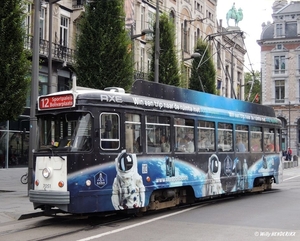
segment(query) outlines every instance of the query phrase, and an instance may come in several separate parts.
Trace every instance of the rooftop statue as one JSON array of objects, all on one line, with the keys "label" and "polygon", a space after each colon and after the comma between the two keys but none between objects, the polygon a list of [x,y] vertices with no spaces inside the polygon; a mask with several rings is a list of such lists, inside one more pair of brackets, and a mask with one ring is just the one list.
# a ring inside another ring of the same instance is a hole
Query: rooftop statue
[{"label": "rooftop statue", "polygon": [[235,4],[234,2],[232,8],[228,11],[226,15],[227,22],[228,28],[229,26],[229,20],[231,19],[235,20],[235,24],[236,28],[238,26],[238,22],[240,22],[243,18],[243,13],[241,8],[240,7],[237,12],[235,5]]}]

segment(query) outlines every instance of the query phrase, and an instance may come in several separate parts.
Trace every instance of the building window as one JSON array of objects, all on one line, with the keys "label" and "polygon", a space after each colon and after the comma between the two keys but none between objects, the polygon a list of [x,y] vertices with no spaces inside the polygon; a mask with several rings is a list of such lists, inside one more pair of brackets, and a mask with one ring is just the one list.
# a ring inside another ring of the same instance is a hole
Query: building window
[{"label": "building window", "polygon": [[285,56],[275,56],[274,59],[274,73],[277,74],[284,74],[285,72],[285,58],[286,60]]},{"label": "building window", "polygon": [[39,77],[39,95],[44,95],[48,94],[48,77],[49,76],[40,74]]},{"label": "building window", "polygon": [[184,21],[184,34],[183,38],[184,36],[183,43],[184,51],[187,52],[188,52],[188,40],[189,30],[187,28],[187,21]]},{"label": "building window", "polygon": [[27,4],[25,10],[26,18],[24,18],[24,22],[23,23],[25,28],[26,38],[24,41],[24,46],[26,49],[30,49],[31,47],[31,15],[32,17],[31,8],[31,4]]},{"label": "building window", "polygon": [[40,15],[40,39],[45,39],[45,8],[41,8]]},{"label": "building window", "polygon": [[174,11],[171,11],[169,15],[170,20],[174,25],[175,23],[175,15]]},{"label": "building window", "polygon": [[32,15],[31,8],[31,4],[29,4],[31,3],[27,4],[27,6],[25,10],[26,17],[24,22],[26,34],[27,36],[31,34],[31,13]]},{"label": "building window", "polygon": [[285,93],[285,81],[283,80],[276,80],[275,83],[275,103],[284,103]]},{"label": "building window", "polygon": [[140,71],[143,72],[144,72],[144,63],[145,53],[145,49],[143,48],[141,48],[140,59]]},{"label": "building window", "polygon": [[147,62],[147,73],[150,73],[151,67],[151,58],[152,60],[151,55],[148,55]]},{"label": "building window", "polygon": [[149,29],[154,30],[153,26],[155,21],[155,14],[153,12],[149,11],[148,12],[148,19],[147,23],[148,25],[147,29]]},{"label": "building window", "polygon": [[300,78],[298,81],[298,95],[299,97],[298,96],[299,100],[299,104],[300,102]]},{"label": "building window", "polygon": [[300,75],[300,55],[298,55],[298,69],[297,70]]},{"label": "building window", "polygon": [[145,28],[145,7],[142,7],[141,12],[141,33]]},{"label": "building window", "polygon": [[283,37],[284,36],[283,31],[283,24],[276,24],[276,36],[279,37]]},{"label": "building window", "polygon": [[67,47],[68,45],[68,36],[69,22],[69,18],[65,17],[66,16],[61,16],[60,33],[60,44],[63,46]]}]

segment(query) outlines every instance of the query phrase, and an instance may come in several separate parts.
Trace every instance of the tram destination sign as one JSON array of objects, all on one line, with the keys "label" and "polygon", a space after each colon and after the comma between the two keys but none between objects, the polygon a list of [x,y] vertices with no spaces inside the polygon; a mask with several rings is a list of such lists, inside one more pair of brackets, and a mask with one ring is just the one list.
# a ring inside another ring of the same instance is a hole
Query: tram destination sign
[{"label": "tram destination sign", "polygon": [[38,104],[38,109],[40,110],[57,109],[62,108],[73,107],[74,105],[74,98],[73,94],[61,94],[63,95],[47,96],[43,96],[39,97]]}]

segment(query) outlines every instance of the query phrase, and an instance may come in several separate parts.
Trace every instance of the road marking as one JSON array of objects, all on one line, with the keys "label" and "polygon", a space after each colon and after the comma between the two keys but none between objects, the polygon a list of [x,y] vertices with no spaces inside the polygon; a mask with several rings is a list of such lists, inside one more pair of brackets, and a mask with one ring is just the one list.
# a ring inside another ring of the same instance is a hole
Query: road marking
[{"label": "road marking", "polygon": [[298,176],[293,176],[285,179],[282,181],[285,181],[299,177],[300,177],[300,175],[296,175]]},{"label": "road marking", "polygon": [[126,227],[114,230],[100,234],[93,236],[92,236],[78,240],[76,241],[87,241],[95,239],[112,234],[116,233],[129,229],[133,228],[149,223],[154,222],[158,220],[170,217],[176,215],[186,212],[187,212],[200,207],[201,206],[197,206],[193,207],[174,213],[162,216],[146,221],[142,222],[132,225],[130,225]]}]

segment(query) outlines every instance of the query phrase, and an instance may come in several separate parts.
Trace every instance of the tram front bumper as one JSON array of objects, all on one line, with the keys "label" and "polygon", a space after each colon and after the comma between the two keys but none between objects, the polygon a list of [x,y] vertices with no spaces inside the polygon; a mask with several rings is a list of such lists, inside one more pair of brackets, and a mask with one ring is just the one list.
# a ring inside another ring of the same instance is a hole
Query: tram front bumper
[{"label": "tram front bumper", "polygon": [[29,190],[29,200],[34,203],[49,204],[54,204],[52,205],[61,204],[69,204],[70,202],[70,193],[67,191],[63,192],[53,191],[43,191]]}]

